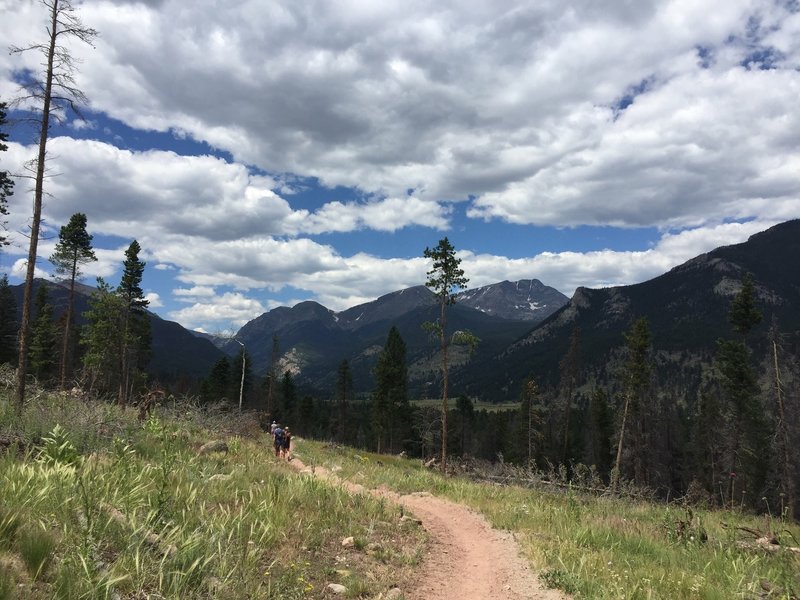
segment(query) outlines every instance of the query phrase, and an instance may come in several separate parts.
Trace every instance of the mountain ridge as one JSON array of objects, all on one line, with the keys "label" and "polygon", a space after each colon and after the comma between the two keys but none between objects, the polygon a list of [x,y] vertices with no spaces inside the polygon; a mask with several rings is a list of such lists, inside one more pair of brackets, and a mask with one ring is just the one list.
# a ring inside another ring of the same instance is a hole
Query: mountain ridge
[{"label": "mountain ridge", "polygon": [[598,377],[613,378],[606,366],[612,363],[614,354],[624,345],[623,334],[637,317],[647,317],[650,326],[655,350],[665,355],[689,354],[709,365],[716,352],[716,340],[733,335],[728,320],[729,304],[739,290],[745,274],[753,275],[758,305],[765,318],[753,334],[753,346],[763,352],[765,332],[773,320],[794,341],[800,330],[800,269],[791,269],[792,257],[800,256],[800,220],[793,220],[778,225],[750,237],[746,242],[720,247],[691,259],[650,280],[630,285],[596,289],[579,287],[569,302],[491,359],[482,371],[503,372],[503,376],[482,378],[471,372],[454,373],[453,380],[460,381],[466,390],[488,390],[495,401],[516,399],[524,379],[532,376],[544,385],[555,386],[558,381],[559,361],[566,352],[573,328],[580,328],[585,367],[596,370]]}]

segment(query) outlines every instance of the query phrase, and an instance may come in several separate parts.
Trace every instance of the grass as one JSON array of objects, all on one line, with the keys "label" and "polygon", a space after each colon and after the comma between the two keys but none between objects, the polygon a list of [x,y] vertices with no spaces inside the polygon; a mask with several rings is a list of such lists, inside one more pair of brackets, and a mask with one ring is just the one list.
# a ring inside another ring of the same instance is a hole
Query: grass
[{"label": "grass", "polygon": [[[520,402],[515,402],[493,403],[481,401],[474,401],[473,406],[474,410],[484,410],[488,412],[517,411],[520,406]],[[442,404],[441,398],[427,398],[410,401],[415,406],[425,408],[440,408]],[[450,403],[453,408],[456,404],[456,398],[451,398]]]},{"label": "grass", "polygon": [[[368,495],[351,495],[339,487],[297,472],[276,460],[252,417],[235,413],[213,414],[177,403],[159,408],[154,418],[140,424],[134,410],[37,392],[19,419],[11,408],[9,391],[0,389],[0,439],[15,441],[0,453],[0,600],[96,598],[267,599],[319,598],[327,582],[347,585],[349,597],[376,597],[391,587],[409,583],[425,549],[424,531],[400,520],[395,507]],[[580,598],[668,599],[793,598],[800,594],[800,559],[787,553],[769,554],[739,547],[743,528],[775,532],[786,544],[798,546],[799,525],[736,512],[695,510],[690,519],[684,507],[537,489],[481,484],[423,469],[419,461],[372,454],[301,439],[296,453],[307,464],[325,466],[347,480],[370,487],[384,485],[401,492],[428,491],[466,504],[484,513],[495,527],[513,531],[543,582]],[[229,453],[198,455],[199,446],[212,439],[226,439]],[[354,544],[344,549],[340,541],[352,535]],[[777,591],[764,596],[762,581]]]},{"label": "grass", "polygon": [[[797,547],[800,536],[799,525],[731,511],[692,510],[691,519],[685,507],[579,494],[570,490],[559,492],[482,484],[455,477],[442,478],[439,474],[422,468],[418,461],[376,455],[307,442],[302,460],[335,469],[339,476],[368,487],[384,485],[402,492],[427,491],[464,503],[482,512],[495,527],[513,531],[544,584],[561,589],[579,598],[662,599],[796,598],[800,592],[800,557],[787,552],[773,554],[740,547],[742,528],[776,532],[782,543]],[[776,591],[765,597],[761,582],[768,582]]]},{"label": "grass", "polygon": [[[11,409],[9,392],[0,390],[0,437],[17,441],[0,458],[0,600],[98,598],[288,598],[319,597],[327,582],[347,583],[350,593],[374,596],[409,578],[425,544],[424,531],[400,522],[395,508],[367,495],[354,495],[277,462],[253,418],[236,414],[212,415],[187,406],[159,407],[158,416],[140,424],[133,409],[123,410],[107,404],[78,402],[65,396],[37,394],[18,419]],[[227,439],[228,454],[198,455],[198,447],[211,439]],[[352,535],[359,544],[342,549],[341,540]]]}]

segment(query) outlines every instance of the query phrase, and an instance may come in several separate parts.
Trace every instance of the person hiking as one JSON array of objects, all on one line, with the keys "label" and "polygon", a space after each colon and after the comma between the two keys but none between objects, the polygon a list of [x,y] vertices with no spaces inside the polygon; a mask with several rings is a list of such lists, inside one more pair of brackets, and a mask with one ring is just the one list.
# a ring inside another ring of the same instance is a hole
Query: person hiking
[{"label": "person hiking", "polygon": [[283,449],[285,442],[286,434],[283,428],[278,424],[273,431],[274,444],[275,456],[281,458],[283,454]]},{"label": "person hiking", "polygon": [[291,460],[291,444],[292,434],[288,426],[285,429],[285,439],[283,448],[284,452],[283,451],[284,456],[287,460],[287,462]]}]

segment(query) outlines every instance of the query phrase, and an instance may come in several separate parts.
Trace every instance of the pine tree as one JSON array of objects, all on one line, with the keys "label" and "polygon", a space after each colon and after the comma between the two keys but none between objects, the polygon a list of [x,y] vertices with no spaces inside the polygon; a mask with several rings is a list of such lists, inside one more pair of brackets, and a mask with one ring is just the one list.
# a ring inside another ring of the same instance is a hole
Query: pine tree
[{"label": "pine tree", "polygon": [[719,398],[716,393],[705,392],[700,395],[694,414],[690,453],[692,460],[691,467],[693,478],[699,482],[707,493],[714,495],[718,492],[719,478],[719,473],[726,465],[722,464],[721,450],[722,446],[720,423],[724,422]]},{"label": "pine tree", "polygon": [[749,493],[751,501],[760,497],[765,484],[768,467],[769,432],[763,408],[758,397],[760,390],[747,339],[753,328],[761,322],[762,316],[755,305],[755,288],[751,277],[747,274],[743,279],[741,288],[731,305],[729,319],[734,331],[741,335],[741,340],[719,340],[717,360],[726,405],[729,436],[728,463],[729,469],[728,500],[732,505],[735,501],[737,481],[741,482],[739,488],[743,493]]},{"label": "pine tree", "polygon": [[746,339],[752,329],[762,321],[762,313],[756,308],[755,301],[755,289],[753,280],[751,274],[747,274],[743,277],[742,286],[739,292],[733,300],[729,314],[729,320],[735,331],[740,334]]},{"label": "pine tree", "polygon": [[0,364],[9,363],[15,363],[17,359],[16,353],[18,325],[17,320],[17,304],[5,273],[0,278]]},{"label": "pine tree", "polygon": [[373,394],[371,412],[373,428],[376,434],[377,452],[383,452],[388,448],[389,452],[394,452],[401,415],[408,403],[408,370],[406,362],[406,345],[397,328],[393,326],[390,330],[383,350],[379,356],[373,372],[376,380],[376,388]]},{"label": "pine tree", "polygon": [[297,411],[297,397],[295,383],[290,371],[286,370],[284,374],[281,383],[282,411],[282,418],[284,423],[288,423],[293,420]]},{"label": "pine tree", "polygon": [[118,393],[121,379],[120,364],[123,346],[123,329],[126,306],[124,301],[102,278],[98,278],[96,291],[92,295],[89,302],[89,309],[84,315],[87,321],[86,326],[82,328],[80,344],[87,347],[83,357],[84,368],[89,380],[89,389],[102,394]]},{"label": "pine tree", "polygon": [[201,397],[206,402],[218,402],[226,397],[230,387],[231,375],[231,366],[228,357],[222,357],[213,365],[211,371],[204,381],[203,390]]},{"label": "pine tree", "polygon": [[440,310],[439,320],[434,323],[425,323],[426,327],[438,336],[441,355],[441,368],[443,377],[441,419],[442,425],[442,434],[441,469],[445,473],[447,465],[448,421],[448,358],[449,340],[447,332],[446,307],[456,303],[456,295],[460,290],[464,289],[469,281],[460,267],[461,260],[455,256],[455,249],[446,237],[441,239],[436,247],[424,249],[424,257],[433,260],[432,268],[428,271],[426,285],[436,296]]},{"label": "pine tree", "polygon": [[570,457],[570,434],[572,413],[573,395],[577,386],[580,369],[580,328],[576,326],[573,330],[570,339],[569,349],[562,359],[559,365],[560,375],[560,385],[564,399],[564,409],[562,443],[562,464],[568,464]]},{"label": "pine tree", "polygon": [[124,307],[121,332],[122,340],[119,364],[120,376],[118,395],[118,403],[124,407],[130,399],[134,386],[150,356],[151,337],[149,320],[146,309],[149,303],[145,298],[141,285],[144,270],[146,263],[138,259],[141,248],[137,241],[133,240],[126,251],[122,277],[116,292],[122,300]]},{"label": "pine tree", "polygon": [[57,337],[57,331],[53,319],[53,307],[48,301],[48,290],[45,284],[41,283],[38,287],[35,300],[35,315],[31,331],[30,358],[29,365],[30,373],[42,383],[49,383],[55,373]]},{"label": "pine tree", "polygon": [[298,432],[302,435],[311,436],[314,431],[317,424],[314,402],[313,397],[309,395],[304,395],[301,400],[298,411],[298,424],[297,422]]},{"label": "pine tree", "polygon": [[460,454],[462,457],[470,454],[472,429],[475,421],[475,417],[474,404],[470,398],[462,394],[456,400],[456,414],[458,418],[459,432],[459,440]]},{"label": "pine tree", "polygon": [[272,350],[269,368],[266,379],[267,392],[266,409],[267,415],[270,419],[275,415],[276,411],[275,400],[275,393],[277,385],[277,362],[279,358],[279,339],[277,334],[273,334],[272,343]]},{"label": "pine tree", "polygon": [[346,359],[341,362],[337,371],[336,394],[337,416],[337,440],[341,443],[347,442],[350,431],[348,420],[349,404],[351,399],[353,383],[350,369],[348,361]]},{"label": "pine tree", "polygon": [[613,434],[613,421],[611,411],[609,407],[607,394],[602,388],[595,388],[590,399],[588,437],[586,456],[587,464],[594,465],[598,473],[607,474],[611,468],[611,438]]},{"label": "pine tree", "polygon": [[611,480],[613,490],[617,490],[620,479],[625,442],[626,428],[632,429],[632,451],[634,466],[634,481],[640,485],[645,484],[644,454],[642,413],[645,404],[643,395],[650,386],[650,379],[652,370],[651,349],[651,335],[648,322],[644,316],[634,322],[629,332],[624,335],[627,345],[628,357],[624,371],[624,382],[625,398],[620,428],[616,458]]},{"label": "pine tree", "polygon": [[69,282],[69,291],[62,347],[60,370],[60,386],[63,390],[66,386],[66,381],[71,373],[72,363],[71,358],[74,299],[75,283],[82,277],[81,266],[97,260],[92,247],[92,237],[86,230],[87,219],[84,213],[75,213],[71,217],[67,225],[60,227],[59,240],[49,260],[56,268],[56,276]]}]

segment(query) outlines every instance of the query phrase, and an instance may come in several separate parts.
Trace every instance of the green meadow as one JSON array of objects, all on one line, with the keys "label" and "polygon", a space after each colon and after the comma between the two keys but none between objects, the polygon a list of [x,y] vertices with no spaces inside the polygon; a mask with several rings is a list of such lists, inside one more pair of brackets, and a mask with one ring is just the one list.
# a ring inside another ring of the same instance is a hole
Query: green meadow
[{"label": "green meadow", "polygon": [[[161,405],[149,420],[138,422],[135,410],[48,393],[35,393],[20,417],[12,411],[10,390],[0,390],[0,599],[319,598],[328,583],[343,583],[350,598],[375,598],[395,586],[407,589],[426,550],[425,532],[411,521],[400,521],[398,508],[365,494],[355,495],[276,460],[252,413],[212,413],[187,404]],[[679,599],[796,598],[800,592],[800,555],[782,548],[800,545],[800,526],[781,520],[777,506],[772,517],[636,501],[563,489],[534,489],[477,482],[424,469],[419,460],[377,455],[309,440],[297,440],[296,453],[308,466],[325,466],[344,479],[370,487],[385,485],[400,492],[427,491],[464,503],[485,514],[496,528],[511,530],[543,582],[579,598]],[[772,532],[783,547],[774,553],[756,547],[753,532]],[[225,440],[228,452],[199,453],[200,446],[211,440]],[[346,537],[353,537],[353,544],[341,546]]]}]

